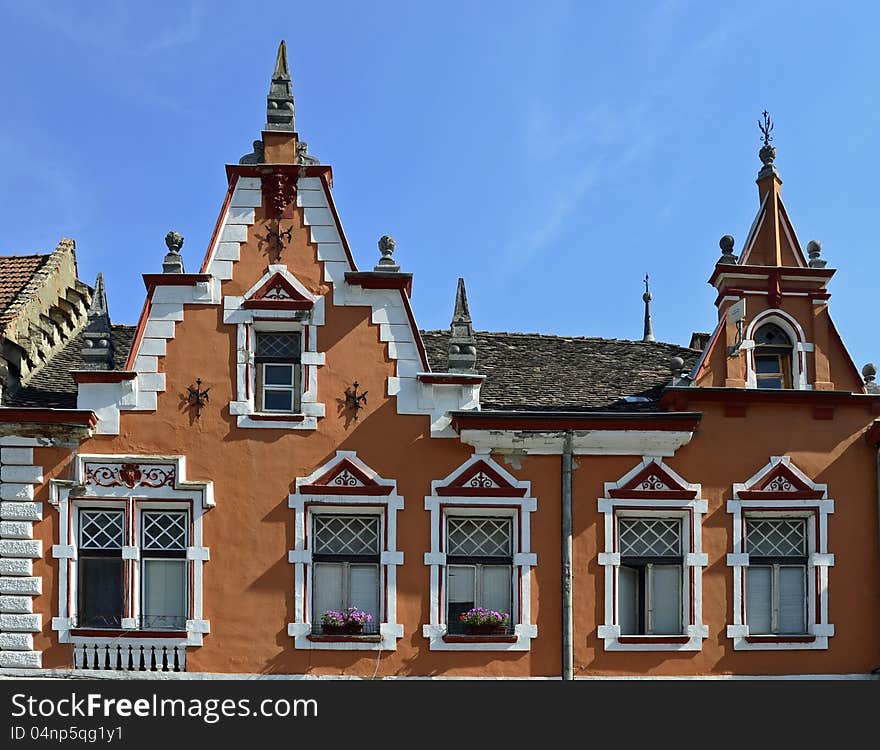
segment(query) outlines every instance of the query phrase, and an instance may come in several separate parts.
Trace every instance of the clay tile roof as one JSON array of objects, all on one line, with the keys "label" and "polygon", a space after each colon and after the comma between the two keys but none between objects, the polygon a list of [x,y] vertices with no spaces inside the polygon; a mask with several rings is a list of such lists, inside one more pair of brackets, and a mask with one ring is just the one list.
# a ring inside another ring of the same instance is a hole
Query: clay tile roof
[{"label": "clay tile roof", "polygon": [[[77,408],[77,387],[69,371],[84,369],[84,363],[80,353],[83,346],[83,335],[75,336],[59,351],[32,377],[28,381],[27,385],[14,393],[8,394],[4,391],[4,405],[55,408]],[[136,326],[113,324],[111,328],[111,339],[114,349],[114,369],[123,370],[135,336]]]},{"label": "clay tile roof", "polygon": [[22,294],[25,288],[35,275],[45,264],[51,256],[47,254],[42,254],[21,256],[0,256],[0,332],[4,329],[9,320],[14,316],[16,310],[26,301],[28,296]]},{"label": "clay tile roof", "polygon": [[[476,332],[477,372],[487,376],[480,393],[481,407],[486,410],[531,411],[657,411],[660,392],[671,380],[670,359],[679,355],[684,361],[686,372],[690,370],[699,356],[699,351],[668,343],[580,337],[567,337],[532,333]],[[421,331],[431,367],[435,371],[446,371],[448,331]]]}]

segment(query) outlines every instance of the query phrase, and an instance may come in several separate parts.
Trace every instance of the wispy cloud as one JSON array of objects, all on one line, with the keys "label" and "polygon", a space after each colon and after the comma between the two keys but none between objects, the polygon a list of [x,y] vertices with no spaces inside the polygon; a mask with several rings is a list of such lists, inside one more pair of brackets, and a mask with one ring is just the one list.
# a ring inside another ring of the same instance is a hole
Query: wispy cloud
[{"label": "wispy cloud", "polygon": [[91,2],[87,4],[74,4],[68,8],[54,7],[42,3],[35,6],[37,18],[52,31],[76,44],[104,50],[117,55],[131,57],[148,57],[194,42],[200,36],[205,12],[201,2],[180,3],[173,11],[147,13],[140,9],[151,9],[149,5],[143,6],[119,0],[107,2]]},{"label": "wispy cloud", "polygon": [[[588,205],[590,193],[632,165],[648,158],[656,144],[673,125],[664,123],[663,111],[671,93],[690,82],[690,75],[697,66],[704,71],[717,65],[724,59],[723,54],[745,30],[755,25],[760,19],[753,13],[725,13],[705,32],[683,42],[674,34],[688,8],[687,0],[665,0],[643,21],[652,41],[648,57],[663,61],[664,76],[646,76],[642,89],[627,92],[625,100],[594,101],[579,113],[562,115],[554,111],[552,102],[533,96],[524,120],[523,144],[529,160],[542,163],[547,173],[557,177],[552,181],[557,187],[530,196],[533,205],[529,215],[536,217],[532,225],[519,232],[506,251],[506,276],[511,275],[552,247],[564,233],[568,218]],[[564,24],[552,24],[558,32]],[[552,71],[542,70],[541,75],[552,75]],[[553,44],[552,39],[546,39],[543,44]]]}]

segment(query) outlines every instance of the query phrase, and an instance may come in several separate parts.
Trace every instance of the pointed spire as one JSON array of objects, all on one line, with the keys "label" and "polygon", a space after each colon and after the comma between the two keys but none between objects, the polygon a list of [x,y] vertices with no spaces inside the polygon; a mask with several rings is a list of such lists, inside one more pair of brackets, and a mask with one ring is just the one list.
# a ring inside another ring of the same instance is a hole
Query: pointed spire
[{"label": "pointed spire", "polygon": [[286,44],[283,39],[279,46],[275,66],[267,99],[267,122],[265,127],[266,131],[294,132],[294,98],[292,92],[292,84],[287,61]]},{"label": "pointed spire", "polygon": [[464,279],[459,277],[456,295],[454,310],[450,328],[450,336],[448,350],[448,372],[476,372],[476,342],[472,326],[472,321],[469,310]]},{"label": "pointed spire", "polygon": [[85,369],[96,370],[108,370],[113,369],[113,351],[111,335],[111,324],[109,315],[103,276],[100,272],[97,276],[88,313],[87,323],[82,335],[82,346],[80,352]]},{"label": "pointed spire", "polygon": [[90,322],[95,319],[101,317],[107,317],[109,319],[105,287],[103,278],[103,274],[99,272],[96,278],[95,286],[91,302],[88,313],[88,319]]},{"label": "pointed spire", "polygon": [[647,273],[644,280],[645,286],[645,292],[642,296],[645,305],[643,337],[642,341],[647,342],[653,342],[656,340],[654,336],[651,315],[650,304],[653,298],[649,288],[649,277]]}]

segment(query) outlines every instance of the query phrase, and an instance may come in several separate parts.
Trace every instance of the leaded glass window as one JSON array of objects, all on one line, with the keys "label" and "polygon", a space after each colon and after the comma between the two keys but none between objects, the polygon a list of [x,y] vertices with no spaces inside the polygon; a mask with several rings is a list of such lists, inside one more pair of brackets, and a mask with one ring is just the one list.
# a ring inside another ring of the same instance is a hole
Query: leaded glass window
[{"label": "leaded glass window", "polygon": [[512,610],[513,602],[512,519],[508,517],[484,517],[463,516],[447,518],[446,529],[447,573],[447,633],[458,634],[465,632],[465,628],[460,619],[462,614],[475,607],[481,607],[509,615],[505,629],[509,630],[514,619]]},{"label": "leaded glass window", "polygon": [[643,517],[624,517],[618,519],[618,546],[621,558],[618,574],[618,622],[622,635],[670,635],[681,634],[683,629],[683,607],[682,603],[683,575],[682,522],[681,518]]},{"label": "leaded glass window", "polygon": [[800,518],[767,518],[755,517],[746,519],[746,549],[749,555],[749,565],[746,571],[746,621],[751,635],[800,635],[806,633],[807,587],[807,554],[808,540],[806,519]]}]

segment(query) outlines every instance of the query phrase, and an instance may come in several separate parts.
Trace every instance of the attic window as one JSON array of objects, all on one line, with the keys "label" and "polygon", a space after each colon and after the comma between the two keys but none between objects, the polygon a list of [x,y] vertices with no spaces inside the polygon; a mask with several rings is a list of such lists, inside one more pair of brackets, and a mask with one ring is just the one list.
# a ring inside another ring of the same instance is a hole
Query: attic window
[{"label": "attic window", "polygon": [[754,354],[756,383],[758,388],[765,389],[782,389],[791,388],[791,367],[793,346],[789,337],[779,325],[768,323],[761,326],[754,335],[755,347]]}]

